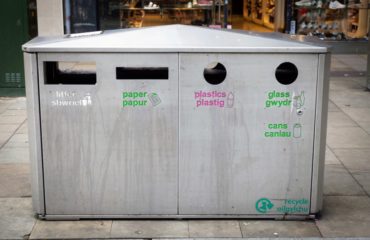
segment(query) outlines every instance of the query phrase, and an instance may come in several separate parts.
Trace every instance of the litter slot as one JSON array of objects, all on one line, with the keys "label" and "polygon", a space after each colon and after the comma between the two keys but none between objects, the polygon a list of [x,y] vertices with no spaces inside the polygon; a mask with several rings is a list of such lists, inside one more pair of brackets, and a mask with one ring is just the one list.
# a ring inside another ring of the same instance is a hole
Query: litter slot
[{"label": "litter slot", "polygon": [[45,84],[61,84],[72,85],[70,84],[77,85],[92,85],[96,84],[96,64],[92,62],[44,62],[45,74]]}]

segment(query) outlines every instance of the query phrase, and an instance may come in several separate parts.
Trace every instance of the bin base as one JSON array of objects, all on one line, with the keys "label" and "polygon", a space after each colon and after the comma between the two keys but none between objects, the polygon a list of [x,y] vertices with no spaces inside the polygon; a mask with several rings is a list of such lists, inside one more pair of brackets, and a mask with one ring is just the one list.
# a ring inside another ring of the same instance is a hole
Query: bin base
[{"label": "bin base", "polygon": [[76,220],[99,219],[159,219],[174,219],[178,220],[185,219],[252,219],[287,220],[302,220],[317,219],[318,214],[300,215],[46,215],[38,214],[37,217],[42,220]]}]

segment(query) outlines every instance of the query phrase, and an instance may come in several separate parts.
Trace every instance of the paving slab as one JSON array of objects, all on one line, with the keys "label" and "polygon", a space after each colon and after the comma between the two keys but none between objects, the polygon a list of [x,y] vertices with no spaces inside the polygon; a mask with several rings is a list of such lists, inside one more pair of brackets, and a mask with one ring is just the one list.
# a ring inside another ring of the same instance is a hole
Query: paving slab
[{"label": "paving slab", "polygon": [[367,78],[365,77],[356,77],[358,78],[354,78],[353,81],[357,82],[358,84],[366,88],[367,86]]},{"label": "paving slab", "polygon": [[3,133],[14,133],[19,126],[19,124],[0,124],[0,134]]},{"label": "paving slab", "polygon": [[22,133],[17,133],[13,135],[6,144],[5,147],[28,147],[28,134]]},{"label": "paving slab", "polygon": [[242,236],[240,226],[238,221],[228,220],[196,220],[192,221],[189,221],[189,231],[190,237],[199,238],[219,237],[224,238],[241,238]]},{"label": "paving slab", "polygon": [[339,71],[352,71],[352,68],[347,65],[346,63],[341,61],[341,60],[334,58],[332,58],[331,63],[331,70],[332,72]]},{"label": "paving slab", "polygon": [[335,91],[331,91],[329,95],[330,100],[334,102],[339,108],[350,107],[354,107],[359,108],[363,107],[367,108],[370,107],[370,92],[365,90],[365,87],[364,90],[355,90]]},{"label": "paving slab", "polygon": [[368,149],[335,149],[333,150],[335,154],[349,171],[351,172],[362,171],[366,171],[370,173],[370,148]]},{"label": "paving slab", "polygon": [[327,145],[333,150],[336,148],[369,148],[370,144],[370,135],[365,132],[362,128],[358,127],[331,127],[329,126],[327,130]]},{"label": "paving slab", "polygon": [[354,71],[366,71],[367,63],[367,56],[364,54],[360,55],[350,54],[334,54],[336,55],[332,55],[332,60],[334,60],[334,62],[331,67],[335,67],[334,63],[335,64],[337,62],[343,63],[343,64],[348,66]]},{"label": "paving slab", "polygon": [[32,208],[31,198],[0,198],[0,239],[24,239],[28,237],[31,232],[36,220],[33,215]]},{"label": "paving slab", "polygon": [[51,221],[37,220],[31,234],[30,239],[66,239],[70,238],[75,239],[88,239],[109,238],[112,224],[112,221],[87,221],[83,220],[79,221]]},{"label": "paving slab", "polygon": [[24,97],[20,97],[15,99],[17,100],[17,101],[13,103],[11,103],[8,107],[9,110],[25,110],[26,108],[26,98]]},{"label": "paving slab", "polygon": [[361,108],[349,107],[345,107],[341,109],[344,112],[354,120],[357,121],[366,121],[370,122],[370,108]]},{"label": "paving slab", "polygon": [[322,218],[316,222],[316,226],[317,225],[321,233],[325,237],[370,237],[370,198],[366,196],[324,196],[324,207],[322,213]]},{"label": "paving slab", "polygon": [[10,115],[5,115],[1,114],[0,117],[0,124],[19,124],[23,123],[26,119],[26,116]]},{"label": "paving slab", "polygon": [[273,221],[263,220],[261,221],[240,221],[241,226],[242,234],[244,238],[260,238],[293,237],[322,237],[318,229],[313,221]]},{"label": "paving slab", "polygon": [[189,228],[188,221],[172,221],[160,220],[154,221],[146,220],[148,221],[135,220],[130,221],[113,221],[111,233],[111,238],[184,238],[189,237]]},{"label": "paving slab", "polygon": [[326,165],[335,164],[340,164],[340,162],[331,150],[327,147],[326,146],[325,162]]},{"label": "paving slab", "polygon": [[0,148],[9,140],[13,133],[11,132],[1,132],[0,135]]},{"label": "paving slab", "polygon": [[329,100],[328,105],[328,111],[331,112],[336,112],[341,111],[333,102]]},{"label": "paving slab", "polygon": [[330,77],[330,83],[329,88],[330,86],[330,91],[335,91],[352,90],[364,90],[364,87],[357,82],[352,80],[352,78],[334,77]]},{"label": "paving slab", "polygon": [[26,120],[17,131],[17,133],[23,133],[28,134],[28,121]]},{"label": "paving slab", "polygon": [[2,104],[0,102],[0,114],[1,114],[7,110],[8,105]]},{"label": "paving slab", "polygon": [[27,163],[15,164],[0,164],[0,197],[31,197],[30,173],[30,165]]},{"label": "paving slab", "polygon": [[9,108],[0,115],[5,116],[26,116],[27,114],[26,110],[24,109],[9,109]]},{"label": "paving slab", "polygon": [[357,121],[358,125],[365,131],[370,135],[370,122],[366,121]]},{"label": "paving slab", "polygon": [[344,113],[342,112],[329,112],[328,115],[328,126],[331,127],[356,127],[358,126],[355,121],[354,121]]},{"label": "paving slab", "polygon": [[361,187],[355,180],[342,165],[336,164],[331,165],[325,165],[324,184],[324,194],[334,196],[357,196],[366,195],[366,194]]},{"label": "paving slab", "polygon": [[370,172],[355,172],[351,174],[353,175],[353,176],[359,183],[369,196],[370,196]]},{"label": "paving slab", "polygon": [[0,149],[0,164],[5,163],[29,163],[29,149],[26,147],[4,147]]}]

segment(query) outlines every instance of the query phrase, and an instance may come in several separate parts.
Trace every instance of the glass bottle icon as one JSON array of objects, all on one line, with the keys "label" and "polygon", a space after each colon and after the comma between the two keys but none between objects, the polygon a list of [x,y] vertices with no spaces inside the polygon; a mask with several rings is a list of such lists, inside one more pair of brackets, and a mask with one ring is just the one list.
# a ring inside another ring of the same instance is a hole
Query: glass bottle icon
[{"label": "glass bottle icon", "polygon": [[227,97],[227,106],[228,108],[232,108],[234,104],[234,94],[231,92],[230,92]]},{"label": "glass bottle icon", "polygon": [[293,97],[293,105],[298,109],[299,109],[303,106],[305,102],[305,98],[304,91],[300,91],[302,92],[300,94]]},{"label": "glass bottle icon", "polygon": [[302,125],[299,123],[295,123],[293,126],[293,137],[296,138],[300,138],[302,134]]}]

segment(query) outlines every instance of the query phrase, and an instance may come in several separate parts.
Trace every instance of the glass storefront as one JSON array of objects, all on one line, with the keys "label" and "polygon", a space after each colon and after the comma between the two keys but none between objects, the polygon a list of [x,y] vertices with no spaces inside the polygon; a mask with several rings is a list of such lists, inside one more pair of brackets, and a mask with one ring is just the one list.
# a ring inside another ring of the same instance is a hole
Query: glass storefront
[{"label": "glass storefront", "polygon": [[230,28],[265,32],[273,31],[314,36],[326,40],[346,40],[367,38],[368,28],[368,0],[319,0],[315,1],[309,0],[288,0],[282,1],[268,0],[161,0],[64,0],[65,32],[72,33],[123,28],[132,28],[161,25],[178,23],[211,27],[216,28]]},{"label": "glass storefront", "polygon": [[342,40],[363,39],[367,38],[368,28],[368,0],[330,1],[318,1],[315,3],[305,0],[295,1],[294,7],[296,18],[296,33],[313,36],[317,37],[324,40]]},{"label": "glass storefront", "polygon": [[[267,15],[263,17],[266,24],[261,23],[255,20],[251,21],[245,16],[245,1],[209,0],[64,0],[65,24],[65,33],[74,33],[87,31],[102,30],[163,25],[176,23],[211,27],[216,28],[228,28],[261,31],[275,31],[274,21],[276,17],[275,4],[275,0],[263,1],[264,9]],[[280,13],[284,17],[284,12]]]}]

